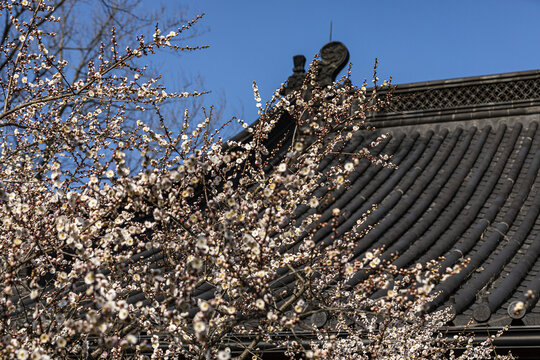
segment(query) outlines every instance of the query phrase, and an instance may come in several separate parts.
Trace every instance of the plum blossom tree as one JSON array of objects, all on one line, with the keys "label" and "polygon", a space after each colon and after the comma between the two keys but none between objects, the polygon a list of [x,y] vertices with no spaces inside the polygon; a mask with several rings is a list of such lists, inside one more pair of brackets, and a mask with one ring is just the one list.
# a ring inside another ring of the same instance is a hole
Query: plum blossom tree
[{"label": "plum blossom tree", "polygon": [[[41,44],[49,56],[67,62],[62,71],[64,83],[71,85],[88,77],[88,64],[100,56],[105,60],[113,60],[114,53],[110,51],[100,53],[101,48],[136,46],[137,42],[133,34],[153,33],[154,26],[159,23],[162,28],[173,29],[183,25],[186,21],[188,14],[188,8],[180,2],[170,2],[165,6],[155,5],[153,10],[148,9],[141,0],[100,0],[96,1],[78,0],[56,0],[48,2],[49,8],[43,17],[53,21],[38,20],[40,29],[56,35],[41,38]],[[5,51],[0,62],[0,73],[5,81],[9,73],[6,68],[17,53],[20,34],[17,28],[17,23],[31,21],[33,14],[30,7],[23,6],[15,8],[12,13],[4,12],[0,15],[0,22],[4,24],[2,35],[0,42],[10,51]],[[164,119],[169,127],[179,127],[176,119],[183,119],[179,107],[188,107],[191,118],[200,118],[203,97],[190,97],[171,101],[166,99],[160,105],[160,111],[169,115]],[[160,120],[154,114],[152,104],[137,104],[149,110],[144,113],[138,113],[128,104],[124,111],[135,114],[126,118],[123,127],[134,128],[136,119],[142,119],[152,128],[160,128]],[[145,79],[153,77],[158,78],[159,72],[151,61],[144,62],[139,56],[127,60],[124,69],[116,68],[117,76],[133,75],[133,67],[145,67],[145,72],[138,74]],[[180,80],[168,75],[168,82],[180,82],[179,87],[183,92],[192,89],[204,89],[204,78],[200,75],[183,72]],[[190,39],[200,34],[202,27],[199,26],[182,35],[182,40]],[[52,76],[56,68],[42,68],[38,76],[45,78]],[[218,118],[225,99],[221,98],[214,110],[214,118]],[[25,81],[34,82],[34,72],[28,72]],[[156,50],[163,54],[168,52],[166,46]],[[171,43],[179,44],[179,38],[170,38]],[[11,94],[12,99],[18,97],[19,92]],[[87,103],[93,102],[94,98],[88,98]],[[109,32],[114,26],[114,36]],[[171,52],[176,55],[184,52]],[[15,21],[9,21],[13,15]]]},{"label": "plum blossom tree", "polygon": [[[316,58],[301,89],[283,97],[278,89],[271,101],[263,107],[255,83],[254,92],[261,118],[251,126],[240,121],[247,131],[242,139],[224,143],[219,130],[210,131],[210,116],[189,132],[190,114],[186,113],[181,129],[154,131],[142,120],[130,129],[122,125],[136,115],[127,108],[143,110],[150,104],[157,112],[164,101],[199,96],[198,92],[184,93],[169,92],[154,78],[144,78],[145,69],[134,66],[129,60],[147,57],[160,47],[181,51],[196,50],[172,42],[198,21],[199,17],[169,32],[156,28],[151,40],[139,35],[136,48],[119,48],[113,31],[110,45],[101,45],[81,78],[66,82],[67,61],[51,54],[46,45],[54,33],[43,30],[46,23],[62,21],[52,16],[52,6],[45,0],[0,1],[0,9],[13,27],[1,49],[6,61],[0,82],[4,94],[0,114],[0,275],[0,357],[8,359],[107,358],[217,359],[260,357],[265,348],[278,348],[292,357],[354,359],[426,358],[488,358],[494,356],[491,338],[477,345],[465,334],[449,339],[440,331],[448,317],[444,311],[426,314],[422,307],[432,299],[433,284],[458,268],[441,272],[434,263],[400,270],[380,260],[377,248],[356,261],[352,248],[363,234],[357,228],[334,239],[333,243],[315,243],[313,229],[332,224],[333,218],[323,223],[315,210],[329,190],[347,186],[348,177],[361,157],[392,168],[389,157],[371,154],[369,146],[323,173],[318,171],[321,163],[360,131],[368,131],[365,117],[387,103],[389,98],[378,96],[378,85],[368,96],[366,86],[354,87],[346,76],[329,87],[318,87]],[[282,121],[294,121],[293,134],[270,147],[271,134]],[[128,152],[142,158],[142,167],[131,168],[125,159]],[[365,272],[366,280],[351,288],[348,280],[357,272]],[[331,317],[324,326],[317,326],[317,319],[323,312]],[[16,17],[22,11],[33,14],[24,22]],[[385,139],[384,135],[373,140],[372,148]]]}]

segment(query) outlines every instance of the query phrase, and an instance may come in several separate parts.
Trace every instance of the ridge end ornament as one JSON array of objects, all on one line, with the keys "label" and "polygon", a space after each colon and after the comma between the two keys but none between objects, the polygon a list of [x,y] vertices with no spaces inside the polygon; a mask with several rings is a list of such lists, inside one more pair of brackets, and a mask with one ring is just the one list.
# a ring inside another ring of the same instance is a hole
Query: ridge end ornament
[{"label": "ridge end ornament", "polygon": [[349,59],[349,51],[343,43],[336,41],[325,44],[320,51],[320,60],[317,65],[318,67],[318,73],[316,79],[320,86],[327,86],[332,84],[341,70],[345,67]]},{"label": "ridge end ornament", "polygon": [[282,94],[287,95],[296,90],[300,90],[303,84],[306,75],[305,68],[306,59],[304,55],[295,55],[293,58],[294,67],[293,70],[293,74],[288,78],[287,82],[287,86],[283,89]]}]

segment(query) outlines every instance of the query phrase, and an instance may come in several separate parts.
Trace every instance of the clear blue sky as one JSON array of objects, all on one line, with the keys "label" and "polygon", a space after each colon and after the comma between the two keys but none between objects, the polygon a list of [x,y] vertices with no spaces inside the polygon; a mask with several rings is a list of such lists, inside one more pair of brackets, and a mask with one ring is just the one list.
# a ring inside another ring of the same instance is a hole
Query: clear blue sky
[{"label": "clear blue sky", "polygon": [[[353,82],[360,84],[364,78],[370,78],[374,59],[379,58],[381,80],[391,76],[394,84],[528,70],[540,68],[540,0],[434,0],[320,1],[278,0],[256,1],[197,0],[181,2],[188,6],[191,14],[206,12],[199,29],[208,29],[204,34],[188,41],[189,45],[202,44],[210,45],[209,49],[179,57],[163,57],[158,60],[163,66],[163,76],[168,83],[177,86],[182,73],[199,73],[204,77],[206,90],[225,94],[227,101],[225,114],[243,116],[249,123],[258,117],[250,85],[254,79],[258,82],[264,101],[292,72],[292,55],[304,54],[308,60],[329,40],[330,21],[333,21],[333,40],[341,41],[348,47],[353,65]],[[158,6],[151,0],[145,0],[144,7]],[[205,102],[211,103],[217,100],[211,94]]]}]

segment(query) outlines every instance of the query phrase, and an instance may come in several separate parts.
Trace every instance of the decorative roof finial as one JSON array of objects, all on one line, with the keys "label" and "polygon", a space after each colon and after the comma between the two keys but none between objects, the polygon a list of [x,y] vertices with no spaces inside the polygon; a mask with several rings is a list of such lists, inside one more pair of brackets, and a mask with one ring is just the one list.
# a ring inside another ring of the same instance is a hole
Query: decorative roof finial
[{"label": "decorative roof finial", "polygon": [[293,74],[289,77],[287,81],[287,85],[283,92],[286,95],[290,93],[295,90],[299,90],[301,87],[305,78],[306,73],[305,72],[305,67],[306,59],[304,55],[295,55],[293,58],[294,67],[293,70]]},{"label": "decorative roof finial", "polygon": [[327,86],[332,84],[341,70],[345,67],[349,59],[349,54],[348,50],[343,43],[335,41],[334,42],[330,42],[323,46],[320,52],[321,59],[318,65],[319,66],[317,80],[320,86]]},{"label": "decorative roof finial", "polygon": [[[317,64],[318,72],[316,80],[320,86],[327,86],[332,84],[341,70],[345,67],[349,59],[349,53],[345,45],[340,42],[329,42],[320,49],[320,60]],[[306,75],[304,67],[305,67],[306,58],[302,55],[297,55],[292,58],[294,63],[293,74],[287,79],[287,86],[283,89],[282,94],[287,95],[296,90],[299,90],[303,84]]]}]

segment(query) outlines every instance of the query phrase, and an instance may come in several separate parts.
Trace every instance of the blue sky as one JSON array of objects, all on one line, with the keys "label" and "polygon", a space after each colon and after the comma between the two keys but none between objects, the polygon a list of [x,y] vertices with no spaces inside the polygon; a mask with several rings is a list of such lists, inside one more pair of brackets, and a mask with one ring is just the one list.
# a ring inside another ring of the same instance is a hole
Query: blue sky
[{"label": "blue sky", "polygon": [[[158,59],[166,84],[177,88],[182,74],[201,74],[204,79],[204,89],[214,92],[205,99],[208,104],[218,101],[220,94],[225,94],[226,100],[225,116],[229,117],[233,115],[242,116],[249,123],[258,117],[251,86],[253,80],[257,81],[264,101],[292,72],[292,55],[303,54],[310,61],[314,55],[329,40],[330,20],[333,24],[333,40],[341,41],[348,47],[353,68],[353,82],[361,84],[363,79],[371,77],[374,58],[379,58],[379,78],[385,79],[392,75],[394,84],[528,70],[540,68],[540,0],[435,0],[319,1],[281,0],[263,1],[203,0],[191,1],[169,0],[168,4],[186,4],[190,14],[207,13],[200,23],[200,30],[207,30],[201,35],[186,42],[191,45],[210,45],[209,49],[179,57],[161,55]],[[157,4],[150,0],[144,0],[144,7],[151,8]]]}]

